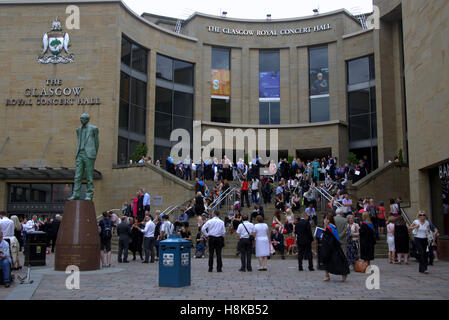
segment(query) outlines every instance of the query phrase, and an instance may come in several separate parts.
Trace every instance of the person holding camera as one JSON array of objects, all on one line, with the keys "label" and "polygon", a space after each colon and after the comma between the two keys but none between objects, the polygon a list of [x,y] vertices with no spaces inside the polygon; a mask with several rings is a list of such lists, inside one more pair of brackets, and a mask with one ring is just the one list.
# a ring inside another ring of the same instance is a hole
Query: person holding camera
[{"label": "person holding camera", "polygon": [[238,271],[243,272],[247,271],[250,272],[252,271],[251,260],[253,246],[254,242],[254,238],[255,230],[254,225],[248,221],[248,217],[245,213],[242,217],[242,223],[238,227],[236,232],[239,236],[239,246],[241,261],[241,267]]}]

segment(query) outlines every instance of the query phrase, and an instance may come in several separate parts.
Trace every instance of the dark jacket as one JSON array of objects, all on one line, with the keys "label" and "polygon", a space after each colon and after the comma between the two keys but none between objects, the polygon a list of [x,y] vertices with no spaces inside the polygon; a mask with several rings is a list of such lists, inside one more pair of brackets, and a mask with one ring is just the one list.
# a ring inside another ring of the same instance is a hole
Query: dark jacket
[{"label": "dark jacket", "polygon": [[129,241],[131,234],[131,226],[126,222],[122,221],[121,223],[117,225],[117,233],[119,237],[119,240],[124,240],[124,241],[128,240]]},{"label": "dark jacket", "polygon": [[311,229],[311,226],[308,220],[304,219],[301,219],[300,221],[295,224],[295,233],[297,236],[297,241],[298,245],[310,245],[313,241],[313,237]]},{"label": "dark jacket", "polygon": [[376,242],[375,237],[375,233],[366,223],[362,223],[361,225],[360,232],[360,256],[362,260],[369,261],[374,260],[374,247]]},{"label": "dark jacket", "polygon": [[57,219],[55,218],[52,222],[51,232],[51,236],[57,237],[60,225],[61,222]]},{"label": "dark jacket", "polygon": [[279,242],[279,245],[283,246],[284,244],[284,238],[283,234],[282,234],[278,232],[276,235],[273,233],[271,233],[271,241],[275,241]]},{"label": "dark jacket", "polygon": [[325,270],[332,274],[341,275],[346,275],[350,273],[349,266],[347,259],[342,249],[339,241],[335,237],[331,231],[327,227],[323,235],[321,241],[322,244],[320,254],[325,267]]}]

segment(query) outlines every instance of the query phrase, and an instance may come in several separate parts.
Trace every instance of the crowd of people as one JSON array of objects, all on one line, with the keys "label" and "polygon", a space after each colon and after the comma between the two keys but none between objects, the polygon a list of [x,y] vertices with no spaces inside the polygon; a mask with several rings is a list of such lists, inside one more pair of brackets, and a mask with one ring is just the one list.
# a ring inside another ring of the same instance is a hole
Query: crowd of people
[{"label": "crowd of people", "polygon": [[22,268],[22,265],[20,261],[19,252],[26,251],[24,250],[26,243],[26,234],[30,232],[39,231],[45,232],[46,246],[54,253],[58,232],[61,221],[61,217],[58,213],[53,219],[40,217],[33,215],[31,219],[20,218],[16,215],[12,215],[8,216],[6,212],[0,210],[0,269],[2,270],[3,282],[7,288],[10,286],[11,276],[11,270],[17,270]]},{"label": "crowd of people", "polygon": [[[295,158],[290,161],[286,158],[281,158],[278,163],[272,161],[265,161],[259,157],[255,157],[247,164],[241,157],[236,163],[229,159],[225,154],[221,160],[216,158],[212,159],[200,159],[193,161],[188,154],[184,160],[179,160],[176,164],[171,157],[167,157],[165,161],[165,169],[169,172],[185,180],[193,180],[197,178],[201,180],[212,181],[219,181],[225,179],[229,181],[239,181],[246,177],[250,180],[254,178],[260,179],[260,175],[261,168],[266,168],[277,182],[282,178],[286,179],[293,178],[299,173],[306,174],[308,178],[312,178],[317,181],[336,180],[345,178],[355,182],[361,179],[371,172],[370,164],[366,155],[356,163],[351,162],[337,165],[337,159],[329,156],[312,160],[303,161],[299,158]],[[157,160],[156,166],[161,166],[161,160]]]},{"label": "crowd of people", "polygon": [[[309,270],[313,270],[313,256],[318,252],[312,252],[312,247],[315,237],[312,233],[312,227],[318,227],[317,205],[322,196],[316,187],[332,195],[332,199],[328,203],[328,210],[322,222],[321,251],[320,262],[327,271],[343,275],[343,280],[360,259],[368,265],[373,260],[376,242],[382,237],[390,245],[394,234],[391,224],[396,227],[397,233],[395,237],[399,251],[390,250],[390,263],[399,263],[405,255],[404,263],[409,263],[401,245],[409,240],[407,231],[417,229],[417,223],[405,227],[405,237],[400,225],[406,225],[400,210],[401,198],[391,199],[389,210],[383,202],[375,204],[373,199],[359,199],[354,205],[345,187],[347,180],[357,181],[367,175],[370,171],[366,157],[355,166],[351,164],[337,167],[335,160],[331,157],[304,162],[294,158],[291,164],[285,159],[281,159],[277,166],[273,166],[272,162],[261,165],[261,159],[255,159],[248,166],[240,159],[236,166],[225,156],[220,164],[216,159],[195,164],[187,157],[184,161],[175,165],[171,159],[167,159],[167,170],[188,180],[194,178],[196,197],[186,205],[173,223],[177,232],[187,236],[191,240],[188,224],[189,218],[196,216],[198,229],[196,239],[196,250],[194,256],[200,258],[205,256],[206,248],[209,247],[209,271],[212,271],[214,253],[217,257],[217,271],[222,270],[221,250],[226,231],[237,234],[239,238],[236,254],[240,256],[242,263],[240,271],[252,271],[250,255],[255,254],[259,261],[259,270],[266,271],[266,261],[273,254],[279,253],[284,260],[286,254],[298,254],[298,269],[303,271],[302,260],[306,258],[309,262]],[[232,201],[222,220],[219,213],[222,205],[217,201],[231,188],[230,181],[238,181],[238,190],[234,190]],[[144,197],[141,191],[131,203],[124,206],[124,215],[137,217],[139,212],[144,212],[143,205],[138,202]],[[265,222],[264,206],[275,206],[275,213],[269,227]],[[437,235],[434,226],[429,223],[432,238],[431,249],[426,260],[434,256]],[[146,211],[139,216],[158,224],[164,223],[157,213],[155,219]],[[416,257],[420,259],[424,243],[416,240]],[[260,169],[267,166],[273,175],[265,175]],[[213,180],[214,187],[210,190],[205,182]],[[154,238],[155,243],[161,240],[158,233]],[[183,174],[176,173],[178,169],[183,169]],[[249,209],[248,213],[243,212],[246,205]],[[330,274],[326,273],[325,281],[329,279]],[[269,166],[275,167],[273,172]]]},{"label": "crowd of people", "polygon": [[[214,256],[217,255],[217,271],[221,273],[223,266],[221,255],[226,231],[239,237],[236,253],[241,259],[241,272],[252,272],[251,258],[254,253],[259,263],[259,271],[267,271],[267,261],[274,254],[279,253],[282,259],[287,255],[297,254],[299,271],[303,271],[303,259],[308,260],[308,271],[314,271],[313,257],[318,256],[319,268],[325,270],[324,282],[330,280],[329,274],[341,275],[343,281],[360,260],[367,265],[374,259],[375,246],[382,236],[388,244],[390,264],[408,264],[408,254],[418,259],[420,272],[427,273],[427,267],[439,258],[436,254],[438,231],[421,210],[414,222],[408,225],[402,215],[400,198],[390,200],[389,209],[382,201],[376,205],[374,199],[360,199],[354,204],[346,190],[346,181],[363,178],[370,171],[366,158],[356,165],[337,166],[335,160],[331,157],[305,162],[295,158],[291,163],[282,158],[276,166],[272,161],[261,165],[261,159],[255,159],[248,166],[241,158],[235,166],[225,155],[222,162],[206,160],[193,163],[188,157],[182,162],[175,165],[167,158],[166,169],[188,180],[195,179],[195,197],[180,209],[175,218],[157,210],[151,213],[151,197],[145,188],[140,189],[132,199],[123,205],[121,219],[114,211],[106,211],[98,224],[101,252],[100,258],[103,267],[111,267],[111,243],[114,233],[118,236],[118,263],[129,263],[128,254],[130,250],[134,261],[139,256],[142,263],[153,263],[158,260],[158,244],[174,232],[195,244],[194,258],[204,258],[208,247],[209,263],[209,272],[213,272]],[[0,212],[0,259],[5,285],[9,285],[10,267],[21,268],[18,254],[24,245],[26,232],[42,230],[47,233],[47,246],[54,252],[61,217],[41,219],[35,215],[29,220],[12,215],[9,219],[5,212]],[[322,220],[318,222],[318,205],[323,198],[323,191],[332,197],[327,203],[327,212]],[[264,207],[272,206],[275,212],[270,226],[265,221]],[[196,216],[197,226],[196,236],[193,241],[188,220]],[[219,201],[227,195],[224,218],[219,217],[224,202]],[[312,251],[312,245],[318,237],[317,252]],[[205,182],[213,180],[213,187],[209,188]],[[414,241],[410,242],[409,231],[413,232]],[[9,239],[7,251],[4,239]],[[231,188],[230,181],[237,181],[237,188],[235,182]],[[260,169],[268,167],[268,172]],[[141,161],[150,161],[144,157]]]}]

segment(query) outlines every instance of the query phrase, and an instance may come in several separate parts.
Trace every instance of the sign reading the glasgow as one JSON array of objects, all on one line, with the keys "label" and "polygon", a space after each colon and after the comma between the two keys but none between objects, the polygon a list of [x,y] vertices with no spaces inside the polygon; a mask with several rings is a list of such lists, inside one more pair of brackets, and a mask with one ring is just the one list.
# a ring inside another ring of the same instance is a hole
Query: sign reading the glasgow
[{"label": "sign reading the glasgow", "polygon": [[46,87],[36,88],[25,88],[23,94],[24,96],[20,98],[10,98],[6,99],[6,106],[24,106],[43,105],[101,105],[99,97],[88,97],[82,96],[83,87],[64,87],[61,79],[50,78],[45,80]]},{"label": "sign reading the glasgow", "polygon": [[322,25],[309,26],[305,27],[289,28],[277,30],[260,30],[240,29],[236,29],[227,27],[211,26],[207,26],[208,32],[221,33],[230,35],[253,36],[283,36],[299,34],[303,34],[315,32],[326,31],[331,29],[331,24],[324,24]]}]

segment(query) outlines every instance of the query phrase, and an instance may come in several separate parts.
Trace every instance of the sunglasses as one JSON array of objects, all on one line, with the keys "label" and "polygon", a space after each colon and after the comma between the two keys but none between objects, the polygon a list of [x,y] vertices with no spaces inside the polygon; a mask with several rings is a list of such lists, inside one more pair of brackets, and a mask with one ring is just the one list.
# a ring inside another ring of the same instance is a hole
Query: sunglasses
[{"label": "sunglasses", "polygon": [[419,216],[427,216],[424,214],[419,214]]}]

